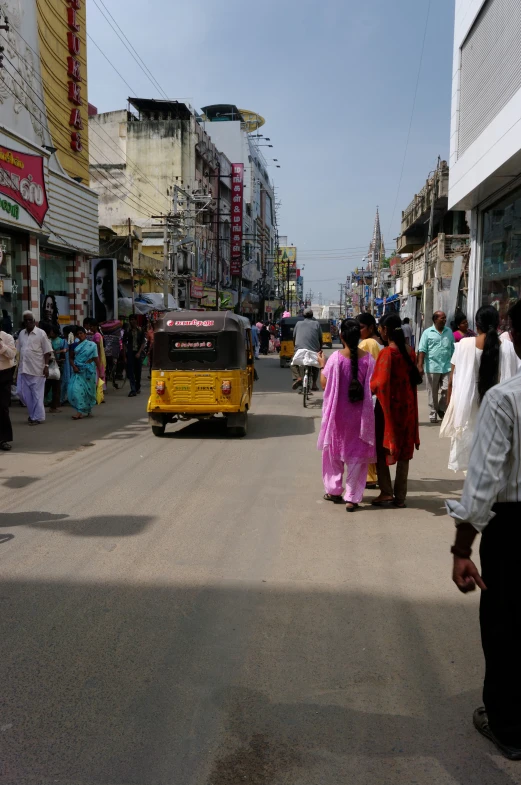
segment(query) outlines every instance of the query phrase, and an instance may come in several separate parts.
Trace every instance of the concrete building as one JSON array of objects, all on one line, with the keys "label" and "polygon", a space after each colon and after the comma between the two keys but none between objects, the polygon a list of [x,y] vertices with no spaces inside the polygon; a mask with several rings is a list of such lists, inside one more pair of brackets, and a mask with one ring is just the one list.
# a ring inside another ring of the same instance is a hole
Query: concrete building
[{"label": "concrete building", "polygon": [[[430,174],[422,188],[402,213],[401,233],[397,240],[397,255],[392,259],[391,276],[395,282],[395,294],[400,297],[400,311],[402,318],[410,318],[413,329],[419,334],[426,326],[430,326],[432,313],[440,308],[452,316],[457,302],[465,307],[466,286],[470,239],[464,211],[448,211],[449,168],[446,161],[440,161],[435,171]],[[456,286],[451,288],[454,275],[456,278]]]},{"label": "concrete building", "polygon": [[519,55],[519,42],[521,38],[521,4],[516,0],[456,0],[453,73],[450,174],[448,204],[450,209],[470,211],[471,250],[468,284],[468,314],[471,320],[480,304],[492,304],[498,308],[504,324],[507,310],[521,295],[521,61]]},{"label": "concrete building", "polygon": [[9,29],[0,29],[0,44],[3,48],[3,65],[0,74],[0,310],[6,310],[16,329],[20,324],[23,310],[30,308],[38,318],[45,316],[64,324],[81,321],[87,314],[89,307],[90,279],[89,258],[98,254],[97,196],[88,186],[87,81],[85,5],[80,3],[78,8],[58,0],[1,0],[0,5],[0,27]]},{"label": "concrete building", "polygon": [[[231,165],[227,157],[219,151],[206,132],[199,116],[189,105],[184,102],[129,98],[129,109],[92,115],[89,119],[89,127],[101,149],[98,159],[91,155],[91,185],[99,194],[99,224],[119,234],[126,234],[129,217],[132,225],[138,227],[142,238],[141,263],[148,274],[148,280],[156,280],[155,291],[163,290],[163,263],[165,248],[164,216],[169,214],[167,235],[168,249],[167,278],[173,281],[173,290],[178,292],[180,306],[211,307],[215,305],[217,292],[227,292],[233,304],[236,300],[231,291],[230,257]],[[128,278],[128,271],[118,270],[119,281]]]},{"label": "concrete building", "polygon": [[277,245],[277,235],[274,188],[268,173],[268,164],[260,148],[263,141],[258,131],[264,124],[264,119],[252,111],[242,110],[231,104],[221,104],[202,107],[205,129],[219,150],[223,152],[232,163],[239,163],[244,166],[243,241],[241,310],[247,313],[259,310],[263,315],[266,302],[274,302],[274,270]]}]

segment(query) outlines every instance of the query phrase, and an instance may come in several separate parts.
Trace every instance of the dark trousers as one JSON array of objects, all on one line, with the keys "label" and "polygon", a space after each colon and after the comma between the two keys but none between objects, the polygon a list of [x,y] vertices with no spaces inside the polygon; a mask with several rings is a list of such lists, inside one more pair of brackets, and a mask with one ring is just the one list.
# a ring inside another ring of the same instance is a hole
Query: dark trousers
[{"label": "dark trousers", "polygon": [[519,555],[521,548],[521,503],[496,504],[493,509],[497,513],[483,532],[480,549],[482,576],[488,590],[481,592],[480,619],[482,642],[486,665],[483,698],[491,729],[500,741],[506,744],[521,748],[521,680],[520,675],[521,653],[521,588],[519,584]]},{"label": "dark trousers", "polygon": [[127,352],[127,374],[132,392],[139,392],[141,388],[141,379],[143,359],[140,355],[139,358],[133,351],[129,350]]},{"label": "dark trousers", "polygon": [[9,442],[13,441],[13,434],[9,410],[11,399],[11,387],[13,380],[14,372],[14,368],[9,368],[0,371],[0,442]]},{"label": "dark trousers", "polygon": [[390,468],[387,464],[387,453],[383,446],[385,423],[383,411],[381,405],[377,402],[375,409],[376,444],[377,456],[377,474],[381,495],[394,498],[401,503],[405,502],[407,494],[407,489],[409,466],[409,460],[399,460],[396,464],[396,473],[394,487],[391,479]]},{"label": "dark trousers", "polygon": [[57,380],[51,380],[47,379],[45,385],[45,397],[47,398],[49,391],[52,391],[52,397],[50,407],[52,409],[58,409],[60,405],[61,401],[61,379]]}]

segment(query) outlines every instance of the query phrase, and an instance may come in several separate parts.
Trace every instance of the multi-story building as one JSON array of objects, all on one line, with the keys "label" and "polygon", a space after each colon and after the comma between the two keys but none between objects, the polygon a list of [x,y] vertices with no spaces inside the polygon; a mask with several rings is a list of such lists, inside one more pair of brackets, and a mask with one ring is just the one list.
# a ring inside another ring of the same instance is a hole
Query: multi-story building
[{"label": "multi-story building", "polygon": [[[138,229],[142,239],[140,263],[156,283],[156,290],[163,290],[165,273],[182,307],[214,307],[218,293],[227,294],[232,306],[236,301],[230,288],[231,165],[229,159],[219,151],[205,130],[198,114],[185,102],[131,98],[128,109],[92,115],[89,119],[90,131],[100,148],[98,157],[91,155],[91,185],[98,192],[100,225],[121,234],[127,234],[128,218]],[[119,279],[128,278],[128,271],[121,269],[117,271]],[[165,253],[168,258],[164,266]]]},{"label": "multi-story building", "polygon": [[521,296],[521,61],[519,55],[519,43],[521,36],[521,4],[515,0],[456,0],[452,105],[450,173],[448,200],[450,209],[470,211],[471,253],[468,281],[468,314],[471,320],[480,304],[491,304],[499,308],[503,323],[508,307]]},{"label": "multi-story building", "polygon": [[88,170],[86,24],[84,3],[60,0],[0,0],[0,45],[3,49],[3,66],[0,70],[0,308],[6,310],[16,327],[20,326],[22,311],[31,308],[37,317],[68,323],[82,320],[88,314],[90,286],[89,258],[98,253],[97,195],[89,188]]},{"label": "multi-story building", "polygon": [[[268,173],[268,164],[260,148],[265,142],[257,132],[264,124],[264,119],[252,111],[239,109],[230,103],[202,107],[205,129],[215,144],[233,164],[242,164],[244,168],[243,236],[241,296],[241,310],[250,313],[258,311],[264,316],[266,302],[275,302],[274,271],[277,248],[277,235],[274,188]],[[234,277],[234,285],[238,287],[239,281]]]},{"label": "multi-story building", "polygon": [[[393,257],[390,271],[395,283],[395,294],[400,297],[400,316],[410,318],[413,330],[419,333],[425,326],[430,326],[432,313],[440,308],[453,316],[458,298],[458,287],[451,287],[454,274],[460,282],[460,272],[467,270],[469,251],[469,234],[464,211],[448,211],[449,169],[445,161],[441,161],[434,172],[430,174],[425,184],[402,213],[401,233],[397,240],[397,255]],[[459,302],[463,303],[464,291],[459,291]]]}]

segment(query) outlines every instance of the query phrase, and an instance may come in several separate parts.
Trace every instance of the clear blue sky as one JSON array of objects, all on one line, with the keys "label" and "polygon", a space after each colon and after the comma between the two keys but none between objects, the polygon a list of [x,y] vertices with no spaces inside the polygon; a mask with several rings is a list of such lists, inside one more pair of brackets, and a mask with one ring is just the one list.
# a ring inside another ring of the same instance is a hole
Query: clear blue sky
[{"label": "clear blue sky", "polygon": [[[279,231],[298,247],[307,290],[322,291],[325,298],[337,297],[338,284],[363,259],[371,238],[375,211],[378,204],[386,248],[390,250],[399,231],[400,215],[435,166],[438,154],[448,160],[449,142],[454,0],[432,0],[411,136],[396,211],[392,219],[410,119],[429,0],[273,0],[175,1],[167,0],[103,0],[169,97],[189,100],[196,109],[210,103],[228,102],[256,111],[268,120],[262,131],[275,145],[262,151],[278,159],[282,169],[271,169],[280,201]],[[140,97],[161,97],[108,26],[95,3],[100,0],[88,0],[88,31]],[[123,108],[130,91],[108,65],[97,49],[89,44],[89,100],[102,111]],[[348,249],[353,251],[318,254],[315,249]]]}]

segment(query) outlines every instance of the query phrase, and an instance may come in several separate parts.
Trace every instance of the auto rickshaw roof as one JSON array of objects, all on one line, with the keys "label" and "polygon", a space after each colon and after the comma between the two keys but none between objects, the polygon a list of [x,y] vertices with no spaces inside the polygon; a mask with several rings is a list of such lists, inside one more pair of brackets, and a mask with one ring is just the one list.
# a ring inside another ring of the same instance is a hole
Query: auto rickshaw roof
[{"label": "auto rickshaw roof", "polygon": [[183,334],[197,332],[215,333],[220,332],[243,332],[246,328],[246,319],[230,311],[210,311],[206,312],[186,310],[177,310],[164,313],[157,323],[155,333],[176,333]]}]

